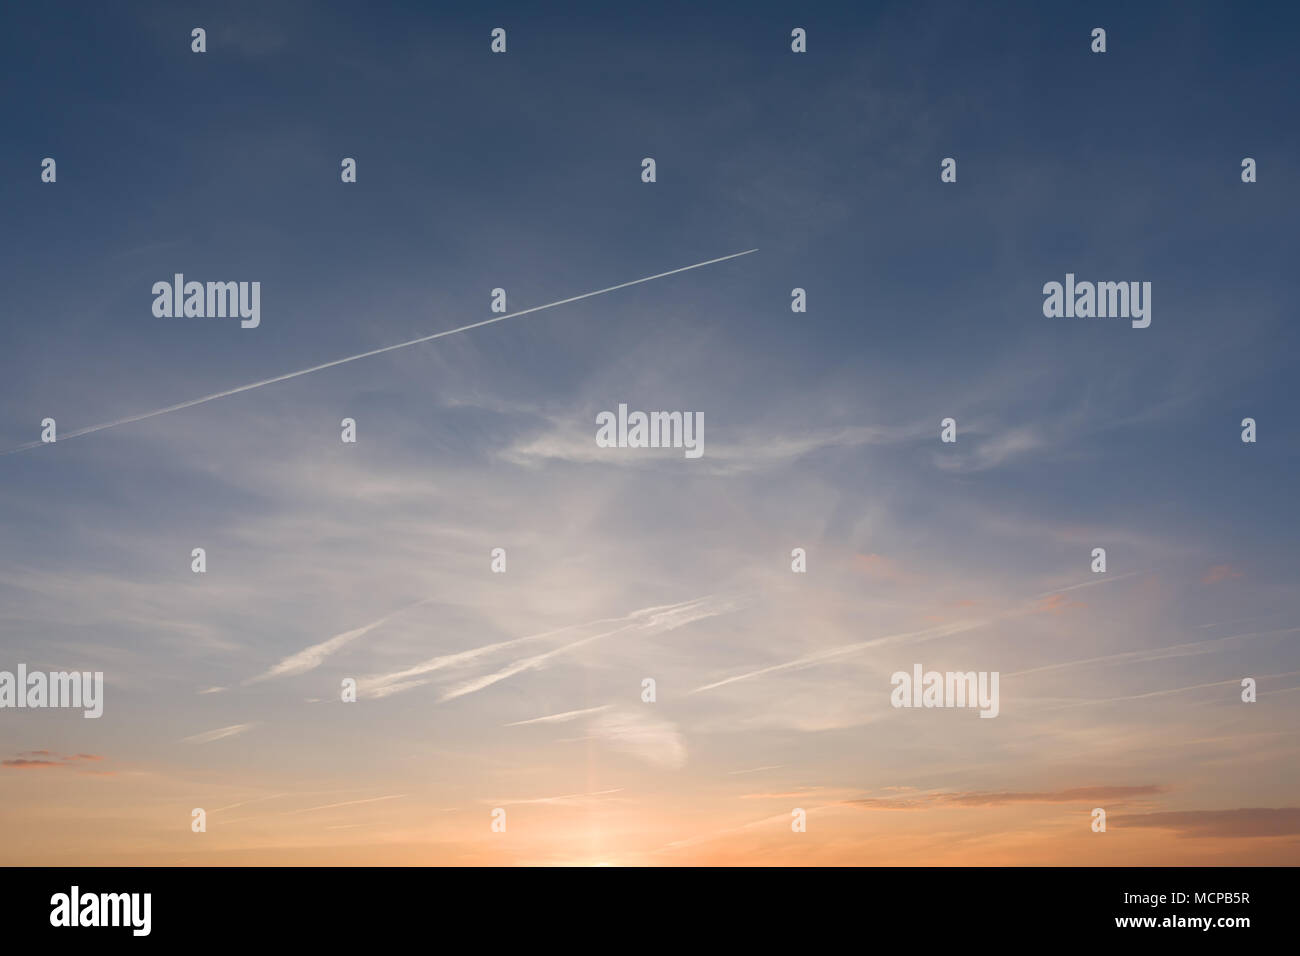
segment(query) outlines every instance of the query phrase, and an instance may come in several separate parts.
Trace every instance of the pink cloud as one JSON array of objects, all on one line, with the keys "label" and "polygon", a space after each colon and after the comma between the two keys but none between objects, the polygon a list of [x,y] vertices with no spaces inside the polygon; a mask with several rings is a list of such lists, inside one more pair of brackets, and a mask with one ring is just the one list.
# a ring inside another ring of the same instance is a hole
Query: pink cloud
[{"label": "pink cloud", "polygon": [[1215,584],[1228,579],[1243,577],[1245,573],[1228,564],[1224,564],[1214,566],[1202,577],[1202,584],[1209,585]]},{"label": "pink cloud", "polygon": [[875,553],[864,555],[860,554],[854,555],[854,564],[856,568],[870,576],[896,582],[902,582],[908,580],[909,576],[901,568],[896,561]]},{"label": "pink cloud", "polygon": [[1035,609],[1035,613],[1043,613],[1060,614],[1070,608],[1080,608],[1087,607],[1086,603],[1072,600],[1059,593],[1048,595]]},{"label": "pink cloud", "polygon": [[[16,758],[0,761],[0,766],[16,769],[41,769],[52,768],[75,769],[78,761],[101,761],[103,757],[95,754],[83,753],[72,755],[63,755],[47,750],[32,750],[21,752]],[[101,771],[79,770],[80,773],[90,773],[98,775],[112,775],[113,771]]]}]

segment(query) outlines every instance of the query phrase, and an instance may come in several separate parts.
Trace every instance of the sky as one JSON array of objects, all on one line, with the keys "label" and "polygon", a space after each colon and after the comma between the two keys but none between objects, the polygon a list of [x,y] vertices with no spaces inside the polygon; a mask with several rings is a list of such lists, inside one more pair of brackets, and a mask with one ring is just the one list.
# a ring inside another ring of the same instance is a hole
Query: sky
[{"label": "sky", "polygon": [[[1244,865],[1300,863],[1300,602],[1295,595],[1297,427],[1295,11],[1218,3],[566,5],[284,3],[14,6],[3,13],[0,274],[0,670],[103,671],[104,716],[65,709],[0,709],[0,862],[39,865]],[[491,318],[492,289],[504,288],[511,313],[749,250],[756,252],[81,436],[70,433]],[[1151,282],[1151,321],[1045,317],[1043,286],[1070,273],[1082,280]],[[596,415],[620,407],[702,414],[704,453],[598,446]],[[179,273],[194,281],[260,281],[261,321],[154,315],[152,286]],[[1000,712],[891,706],[891,674],[924,670],[999,673]],[[48,416],[61,440],[35,445]]]}]

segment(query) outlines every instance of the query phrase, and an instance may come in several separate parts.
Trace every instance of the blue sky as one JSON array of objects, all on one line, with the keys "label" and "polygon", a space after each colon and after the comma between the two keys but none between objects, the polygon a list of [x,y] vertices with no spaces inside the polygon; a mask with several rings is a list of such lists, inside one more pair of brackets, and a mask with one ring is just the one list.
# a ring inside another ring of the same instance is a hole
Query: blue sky
[{"label": "blue sky", "polygon": [[[672,860],[677,843],[725,862],[748,859],[733,834],[790,806],[733,792],[733,771],[773,766],[765,794],[822,793],[828,820],[788,860],[869,862],[895,823],[833,808],[886,793],[1056,793],[1091,787],[1162,787],[1133,813],[1296,807],[1294,728],[1296,678],[1270,676],[1253,711],[1217,681],[1300,671],[1295,642],[1296,303],[1294,9],[1215,4],[771,5],[446,9],[418,5],[129,5],[6,13],[3,175],[5,308],[0,407],[3,449],[33,441],[49,415],[64,433],[488,317],[493,287],[517,310],[755,247],[756,254],[162,416],[0,458],[0,665],[104,670],[106,717],[6,712],[10,750],[101,754],[111,775],[9,773],[30,840],[48,839],[65,818],[99,806],[149,859],[334,851],[373,861],[381,845],[435,840],[421,860],[558,861],[608,849],[629,862]],[[891,711],[888,674],[913,663],[1007,674],[1096,657],[1110,662],[1005,680],[999,720]],[[619,405],[704,413],[704,458],[595,447],[595,414]],[[1152,324],[1043,317],[1041,287],[1065,277],[1152,282]],[[153,317],[151,286],[179,271],[191,279],[261,281],[262,322]],[[1046,800],[1033,829],[985,817],[942,824],[1013,861],[1079,857],[1059,801]],[[554,840],[487,846],[486,801],[576,795]],[[337,703],[339,680],[389,677],[441,656],[575,627],[420,674],[416,685],[349,707]],[[304,793],[278,817],[252,817],[189,842],[189,808],[242,803]],[[324,830],[296,829],[315,793],[348,789],[378,801]],[[1128,843],[1127,862],[1216,861],[1222,843]],[[303,670],[255,681],[282,661],[377,621]],[[947,625],[957,629],[903,648],[836,649]],[[609,618],[630,629],[568,649],[587,623]],[[790,574],[790,548],[809,550],[809,574]],[[1107,580],[1088,572],[1096,546],[1108,549]],[[642,677],[658,676],[660,701],[640,703]],[[125,861],[126,847],[103,841],[96,861]],[[964,862],[921,840],[923,862]],[[505,576],[487,570],[493,546],[510,553]],[[940,419],[958,420],[958,444],[939,443]],[[637,610],[686,606],[648,627]],[[343,416],[358,420],[358,444],[338,441]],[[1267,852],[1294,857],[1296,825]],[[509,31],[504,57],[487,49],[494,26]],[[808,30],[808,54],[790,53],[792,27]],[[342,157],[357,158],[358,183],[339,182]],[[208,52],[189,52],[192,27],[206,27]],[[1240,182],[1243,156],[1258,160],[1259,182]],[[791,288],[807,289],[808,313],[790,312]],[[1238,439],[1245,416],[1260,423],[1256,445]],[[190,548],[202,546],[209,572],[190,573]],[[1094,26],[1108,30],[1105,55],[1088,50]],[[940,183],[939,160],[952,156],[959,181]],[[58,182],[39,181],[44,156],[58,160]],[[213,742],[185,740],[227,726],[242,730]],[[658,182],[640,182],[644,156],[656,158]],[[710,683],[780,666],[713,691]]]}]

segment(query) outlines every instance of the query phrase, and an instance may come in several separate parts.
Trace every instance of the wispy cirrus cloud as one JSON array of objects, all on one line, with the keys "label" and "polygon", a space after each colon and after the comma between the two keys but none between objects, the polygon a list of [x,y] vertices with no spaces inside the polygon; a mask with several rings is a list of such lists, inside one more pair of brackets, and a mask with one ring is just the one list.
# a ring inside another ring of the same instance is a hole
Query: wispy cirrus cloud
[{"label": "wispy cirrus cloud", "polygon": [[252,723],[242,723],[219,728],[182,738],[182,742],[197,743],[207,743],[242,734],[256,725]]},{"label": "wispy cirrus cloud", "polygon": [[1196,642],[1189,642],[1144,650],[1122,652],[1090,658],[1060,662],[1008,673],[1004,677],[1017,677],[1100,664],[1148,662],[1217,652],[1232,644],[1256,638],[1300,632],[1300,627],[1273,631],[1244,633]]},{"label": "wispy cirrus cloud", "polygon": [[381,698],[429,683],[429,679],[421,679],[425,675],[450,667],[465,666],[499,651],[537,641],[542,641],[590,627],[614,623],[629,619],[625,617],[599,619],[576,625],[569,625],[521,637],[493,643],[462,651],[439,655],[399,670],[364,678],[359,683],[359,691],[368,697]]},{"label": "wispy cirrus cloud", "polygon": [[945,624],[923,630],[893,634],[865,641],[842,645],[809,654],[777,664],[745,672],[694,688],[690,694],[700,693],[738,682],[745,681],[783,671],[814,666],[860,651],[893,643],[940,638],[987,625],[989,621],[968,621]]},{"label": "wispy cirrus cloud", "polygon": [[996,468],[1013,459],[1044,447],[1047,443],[1035,428],[1021,427],[1002,431],[977,440],[973,443],[974,449],[957,451],[947,450],[934,453],[933,459],[936,466],[944,470],[958,472],[976,472]]},{"label": "wispy cirrus cloud", "polygon": [[[1241,677],[1233,677],[1223,680],[1206,682],[1128,695],[1072,701],[1061,706],[1066,708],[1084,706],[1092,704],[1114,703],[1162,697],[1184,693],[1190,691],[1231,685],[1240,686]],[[1256,680],[1277,679],[1300,675],[1300,670],[1275,674],[1262,674],[1257,676]],[[1284,690],[1296,690],[1296,686]],[[1286,691],[1274,691],[1277,693]]]},{"label": "wispy cirrus cloud", "polygon": [[[668,853],[726,837],[731,835],[782,824],[787,825],[791,822],[790,812],[783,812],[734,826],[726,827],[669,843],[655,852]],[[837,804],[824,805],[805,807],[805,811],[809,816],[815,812],[837,806]]]},{"label": "wispy cirrus cloud", "polygon": [[675,724],[668,720],[637,711],[624,710],[603,713],[589,723],[590,737],[616,750],[624,752],[652,766],[664,769],[679,769],[687,763],[687,750],[684,739]]},{"label": "wispy cirrus cloud", "polygon": [[[822,451],[894,444],[919,440],[932,434],[933,430],[927,422],[907,425],[854,425],[818,428],[794,424],[783,430],[767,424],[762,427],[741,427],[725,436],[709,440],[707,454],[695,465],[698,469],[721,474],[757,472],[786,465]],[[501,453],[503,458],[517,464],[537,466],[548,461],[560,461],[578,464],[605,464],[621,468],[633,468],[669,458],[669,452],[646,449],[644,455],[614,455],[594,444],[596,410],[583,409],[551,417],[545,430],[523,439]],[[578,423],[592,422],[589,430]]]},{"label": "wispy cirrus cloud", "polygon": [[299,814],[343,807],[374,803],[403,798],[410,795],[405,793],[399,793],[376,797],[339,802],[286,811],[287,814]]},{"label": "wispy cirrus cloud", "polygon": [[624,788],[613,788],[604,790],[581,793],[573,793],[553,796],[526,798],[500,798],[483,800],[482,803],[495,806],[528,805],[544,805],[585,806],[614,794],[623,792]]},{"label": "wispy cirrus cloud", "polygon": [[[363,626],[338,634],[324,641],[306,648],[282,660],[264,672],[247,680],[244,684],[253,684],[270,679],[301,674],[317,668],[331,655],[350,643],[381,626],[402,612],[429,603],[430,599],[425,599],[395,611]],[[210,688],[206,693],[219,691],[221,688]]]},{"label": "wispy cirrus cloud", "polygon": [[553,658],[607,637],[622,633],[630,629],[631,624],[580,639],[551,650],[514,661],[491,673],[473,678],[458,685],[442,694],[439,700],[443,702],[474,693],[521,673],[542,667]]},{"label": "wispy cirrus cloud", "polygon": [[468,666],[498,652],[528,643],[547,640],[607,624],[619,625],[548,650],[511,661],[491,672],[465,680],[444,692],[439,699],[447,701],[475,693],[518,674],[545,666],[552,660],[579,648],[618,634],[631,633],[646,635],[668,631],[733,610],[741,604],[742,598],[711,595],[674,604],[642,608],[619,618],[607,618],[561,628],[435,657],[406,668],[365,678],[359,684],[359,691],[370,697],[385,697],[429,683],[423,676],[450,667]]},{"label": "wispy cirrus cloud", "polygon": [[522,726],[540,724],[568,722],[586,716],[601,712],[609,709],[611,705],[607,705],[575,710],[518,721],[508,723],[503,726]]},{"label": "wispy cirrus cloud", "polygon": [[1075,590],[1115,582],[1133,577],[1144,572],[1135,571],[1116,575],[1102,575],[1090,580],[1065,586],[1040,593],[1036,597],[1042,598]]}]

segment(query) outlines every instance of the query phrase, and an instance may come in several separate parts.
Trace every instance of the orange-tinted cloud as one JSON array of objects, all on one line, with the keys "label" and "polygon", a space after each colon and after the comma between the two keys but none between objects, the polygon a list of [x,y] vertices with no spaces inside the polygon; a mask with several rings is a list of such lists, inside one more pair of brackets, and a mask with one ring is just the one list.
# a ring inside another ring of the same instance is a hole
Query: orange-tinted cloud
[{"label": "orange-tinted cloud", "polygon": [[880,798],[863,798],[847,801],[846,804],[867,809],[892,810],[908,810],[923,809],[926,805],[925,798],[910,799],[906,798],[897,799],[893,798],[888,799]]},{"label": "orange-tinted cloud", "polygon": [[1110,824],[1116,828],[1148,828],[1173,830],[1185,837],[1222,838],[1289,836],[1300,836],[1300,807],[1281,808],[1239,808],[1223,810],[1204,810],[1165,812],[1113,816]]},{"label": "orange-tinted cloud", "polygon": [[897,562],[884,556],[872,553],[866,555],[860,554],[854,555],[854,565],[856,569],[872,577],[895,582],[903,582],[908,580],[910,576],[900,568]]},{"label": "orange-tinted cloud", "polygon": [[[51,768],[76,769],[79,761],[99,761],[103,759],[100,755],[83,753],[72,755],[63,755],[47,750],[33,750],[21,752],[14,758],[0,761],[0,766],[16,769],[44,769]],[[112,771],[100,771],[80,770],[77,772],[101,775],[111,775]]]},{"label": "orange-tinted cloud", "polygon": [[738,799],[801,799],[825,794],[826,788],[820,787],[806,787],[787,792],[765,792],[740,794]]},{"label": "orange-tinted cloud", "polygon": [[1077,607],[1087,607],[1086,603],[1073,600],[1060,593],[1056,593],[1047,596],[1035,609],[1035,613],[1044,613],[1059,614],[1070,608]]},{"label": "orange-tinted cloud", "polygon": [[1058,791],[1036,792],[949,792],[897,799],[866,798],[846,801],[851,805],[868,809],[905,810],[939,806],[988,807],[1027,803],[1057,803],[1115,801],[1133,797],[1150,796],[1167,792],[1167,788],[1159,785],[1141,785],[1137,786],[1100,786],[1075,788]]},{"label": "orange-tinted cloud", "polygon": [[1159,785],[1141,785],[1137,786],[1107,786],[1085,787],[1048,792],[953,793],[936,795],[937,802],[949,805],[972,806],[995,806],[1017,803],[1064,803],[1080,801],[1089,802],[1108,800],[1112,801],[1137,796],[1148,796],[1166,792],[1166,788]]},{"label": "orange-tinted cloud", "polygon": [[1224,564],[1214,566],[1202,577],[1202,584],[1207,585],[1211,585],[1229,579],[1243,577],[1245,573],[1228,564]]}]

